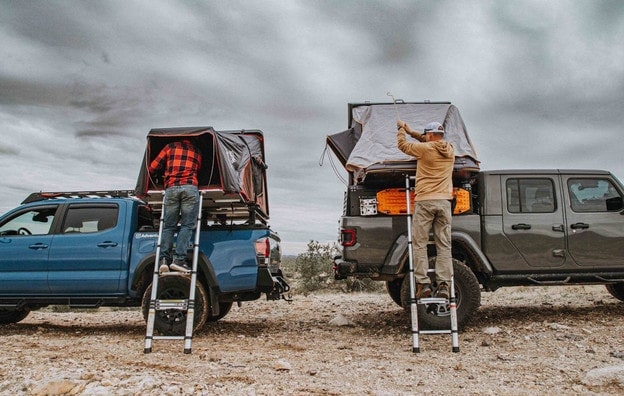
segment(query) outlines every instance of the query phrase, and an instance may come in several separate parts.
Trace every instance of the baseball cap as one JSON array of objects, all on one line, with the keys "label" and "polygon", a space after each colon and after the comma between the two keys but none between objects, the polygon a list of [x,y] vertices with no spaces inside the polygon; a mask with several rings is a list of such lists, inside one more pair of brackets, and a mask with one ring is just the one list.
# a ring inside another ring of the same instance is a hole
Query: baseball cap
[{"label": "baseball cap", "polygon": [[424,128],[424,132],[431,132],[444,133],[444,129],[439,130],[439,129],[443,125],[438,122],[431,122]]}]

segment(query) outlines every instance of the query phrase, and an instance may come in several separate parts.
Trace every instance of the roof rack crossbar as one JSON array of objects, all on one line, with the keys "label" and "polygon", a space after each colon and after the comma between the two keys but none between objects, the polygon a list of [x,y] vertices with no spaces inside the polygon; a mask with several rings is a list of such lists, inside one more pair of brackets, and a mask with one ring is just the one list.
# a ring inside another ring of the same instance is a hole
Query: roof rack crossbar
[{"label": "roof rack crossbar", "polygon": [[135,194],[134,190],[102,190],[100,191],[65,191],[55,192],[49,191],[43,192],[43,191],[32,193],[22,202],[22,204],[53,199],[83,198],[93,198],[97,197],[102,198],[112,198],[123,197],[134,198]]}]

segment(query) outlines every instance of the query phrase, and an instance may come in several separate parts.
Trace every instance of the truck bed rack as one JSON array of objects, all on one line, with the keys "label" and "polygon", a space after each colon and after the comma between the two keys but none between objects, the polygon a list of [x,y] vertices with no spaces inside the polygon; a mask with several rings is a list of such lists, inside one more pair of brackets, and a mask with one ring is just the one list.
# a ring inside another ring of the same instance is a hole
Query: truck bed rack
[{"label": "truck bed rack", "polygon": [[[258,222],[266,225],[268,222],[268,218],[258,206],[252,203],[247,202],[240,193],[228,193],[218,188],[202,189],[198,191],[203,194],[202,215],[204,222],[211,221],[218,223],[225,223],[235,221],[244,221],[250,224]],[[144,199],[156,214],[161,212],[162,206],[164,190],[149,190],[147,195]]]}]

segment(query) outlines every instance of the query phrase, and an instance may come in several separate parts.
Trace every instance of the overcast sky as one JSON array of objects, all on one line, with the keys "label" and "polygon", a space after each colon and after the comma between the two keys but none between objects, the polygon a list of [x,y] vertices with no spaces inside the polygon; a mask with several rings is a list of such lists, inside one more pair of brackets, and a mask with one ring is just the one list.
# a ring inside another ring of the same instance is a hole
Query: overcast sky
[{"label": "overcast sky", "polygon": [[406,101],[450,101],[459,108],[484,169],[515,168],[605,168],[624,180],[624,1],[398,1],[157,1],[22,1],[0,0],[0,158],[3,174],[0,191],[0,212],[18,205],[30,192],[44,190],[134,189],[148,130],[158,127],[211,125],[216,129],[262,129],[266,138],[271,226],[281,235],[285,254],[302,253],[308,241],[336,242],[345,186],[328,163],[318,166],[327,135],[347,129],[347,102],[388,101],[387,91]]}]

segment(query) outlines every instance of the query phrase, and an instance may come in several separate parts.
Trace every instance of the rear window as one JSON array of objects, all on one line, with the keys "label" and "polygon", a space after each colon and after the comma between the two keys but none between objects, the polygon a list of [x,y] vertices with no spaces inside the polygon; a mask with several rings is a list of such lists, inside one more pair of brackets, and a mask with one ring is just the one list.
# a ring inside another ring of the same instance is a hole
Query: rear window
[{"label": "rear window", "polygon": [[554,184],[552,180],[547,178],[512,178],[507,180],[506,184],[507,204],[507,210],[511,213],[550,213],[555,211],[557,207],[555,199]]},{"label": "rear window", "polygon": [[66,234],[71,233],[94,233],[114,228],[117,224],[118,212],[118,206],[113,204],[112,205],[100,206],[74,205],[69,208],[62,227],[62,233]]},{"label": "rear window", "polygon": [[618,211],[623,208],[623,200],[621,195],[610,180],[605,179],[585,178],[572,178],[568,180],[568,190],[570,197],[570,205],[572,210],[576,212],[599,212]]}]

